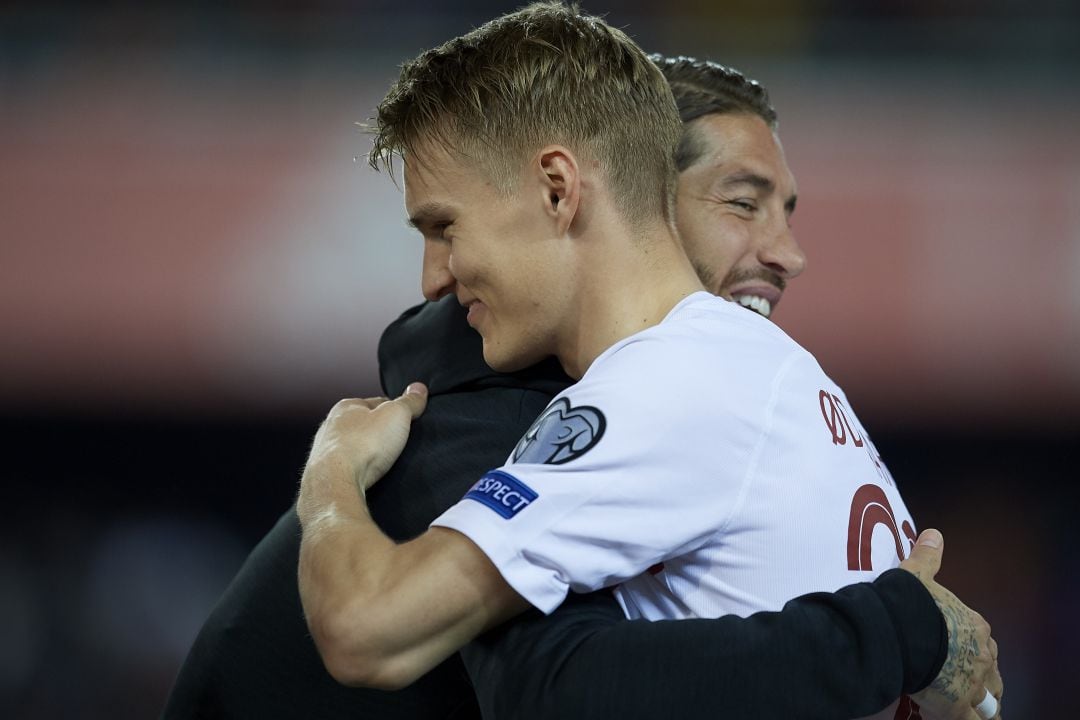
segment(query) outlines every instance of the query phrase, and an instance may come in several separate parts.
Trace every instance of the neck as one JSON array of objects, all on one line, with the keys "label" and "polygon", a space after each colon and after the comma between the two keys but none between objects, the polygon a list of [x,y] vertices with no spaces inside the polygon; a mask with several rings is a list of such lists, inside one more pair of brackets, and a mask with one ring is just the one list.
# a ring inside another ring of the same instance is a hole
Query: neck
[{"label": "neck", "polygon": [[620,340],[660,323],[673,307],[689,295],[704,289],[685,254],[673,229],[659,219],[655,226],[633,233],[622,222],[590,237],[583,237],[578,246],[581,257],[577,266],[583,270],[577,284],[579,313],[560,344],[558,355],[564,369],[571,378],[579,379],[598,356]]}]

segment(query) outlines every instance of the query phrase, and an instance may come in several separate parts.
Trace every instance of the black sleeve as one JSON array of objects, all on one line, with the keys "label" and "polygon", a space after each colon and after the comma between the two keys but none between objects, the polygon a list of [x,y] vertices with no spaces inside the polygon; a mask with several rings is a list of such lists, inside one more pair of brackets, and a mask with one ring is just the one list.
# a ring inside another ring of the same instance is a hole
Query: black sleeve
[{"label": "black sleeve", "polygon": [[893,569],[874,582],[848,586],[835,593],[815,593],[792,600],[779,612],[762,612],[745,619],[729,615],[715,620],[627,621],[610,594],[573,595],[548,618],[535,611],[483,635],[462,651],[485,720],[640,718],[826,719],[861,717],[879,711],[901,695],[923,689],[936,675],[945,659],[947,631],[942,616],[924,586],[909,572]]}]

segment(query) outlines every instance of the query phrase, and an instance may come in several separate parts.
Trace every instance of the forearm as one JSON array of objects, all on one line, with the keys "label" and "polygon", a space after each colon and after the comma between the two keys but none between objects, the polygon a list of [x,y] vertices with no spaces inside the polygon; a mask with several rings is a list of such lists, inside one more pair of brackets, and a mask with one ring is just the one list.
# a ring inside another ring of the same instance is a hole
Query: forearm
[{"label": "forearm", "polygon": [[547,619],[533,614],[486,635],[462,651],[487,718],[602,718],[620,716],[803,718],[859,717],[882,709],[903,692],[910,692],[931,681],[943,656],[940,616],[933,601],[915,577],[889,577],[877,585],[855,585],[835,594],[814,594],[792,601],[780,613],[760,613],[752,617],[655,622],[624,621],[614,602],[601,596],[576,598]]},{"label": "forearm", "polygon": [[494,569],[482,567],[488,560],[466,538],[453,531],[436,528],[412,541],[396,545],[373,522],[350,470],[330,463],[311,462],[306,470],[297,507],[302,529],[298,577],[301,600],[313,638],[330,673],[342,683],[390,689],[402,687],[429,670],[482,631],[521,609],[515,595],[492,587]]},{"label": "forearm", "polygon": [[[296,505],[302,530],[298,567],[298,584],[301,601],[310,632],[327,668],[334,677],[344,684],[382,686],[378,672],[386,669],[385,661],[391,653],[385,639],[377,636],[380,626],[376,619],[380,607],[375,601],[384,578],[382,563],[392,552],[392,543],[374,528],[362,499],[336,496],[313,498],[302,493]],[[308,468],[306,476],[318,469]]]}]

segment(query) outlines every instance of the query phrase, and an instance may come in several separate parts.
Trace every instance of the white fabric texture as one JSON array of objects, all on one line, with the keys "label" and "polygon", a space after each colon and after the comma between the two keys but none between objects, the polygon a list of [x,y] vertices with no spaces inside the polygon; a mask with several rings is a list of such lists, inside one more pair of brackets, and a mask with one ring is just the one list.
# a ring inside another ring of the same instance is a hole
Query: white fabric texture
[{"label": "white fabric texture", "polygon": [[465,533],[489,556],[511,586],[542,611],[551,612],[567,593],[617,585],[616,594],[628,617],[654,619],[719,616],[777,609],[794,596],[870,579],[899,563],[914,542],[914,525],[895,484],[839,387],[827,377],[813,357],[773,324],[754,313],[706,293],[696,293],[678,304],[663,322],[615,344],[596,359],[582,380],[559,395],[504,465],[433,523]]}]

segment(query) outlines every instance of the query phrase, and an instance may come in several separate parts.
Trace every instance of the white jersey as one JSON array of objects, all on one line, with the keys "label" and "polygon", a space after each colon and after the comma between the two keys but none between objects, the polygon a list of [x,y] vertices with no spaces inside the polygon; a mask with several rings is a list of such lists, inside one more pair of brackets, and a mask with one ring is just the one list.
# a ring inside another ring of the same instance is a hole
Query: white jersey
[{"label": "white jersey", "polygon": [[580,382],[559,394],[522,439],[504,466],[485,475],[459,503],[433,523],[465,533],[488,555],[510,585],[536,607],[548,613],[561,603],[569,589],[587,591],[612,585],[627,616],[651,619],[704,618],[779,609],[788,599],[812,591],[831,591],[897,566],[915,541],[915,527],[892,479],[840,389],[824,373],[813,357],[768,320],[702,291],[685,299],[658,325],[616,343],[596,359]]}]

